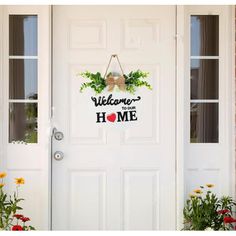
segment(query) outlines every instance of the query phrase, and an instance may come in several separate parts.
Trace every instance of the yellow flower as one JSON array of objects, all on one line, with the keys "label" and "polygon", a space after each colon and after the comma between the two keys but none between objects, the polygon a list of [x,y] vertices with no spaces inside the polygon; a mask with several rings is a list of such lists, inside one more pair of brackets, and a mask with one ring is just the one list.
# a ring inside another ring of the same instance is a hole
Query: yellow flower
[{"label": "yellow flower", "polygon": [[7,174],[4,172],[0,172],[0,178],[2,178],[6,177]]},{"label": "yellow flower", "polygon": [[24,178],[15,178],[15,183],[18,185],[24,184],[25,182]]},{"label": "yellow flower", "polygon": [[212,184],[206,184],[207,187],[210,188],[214,187],[214,185]]},{"label": "yellow flower", "polygon": [[198,189],[194,190],[194,193],[198,194],[202,194],[203,192],[202,193],[201,189]]},{"label": "yellow flower", "polygon": [[0,188],[4,186],[5,184],[4,183],[0,183]]},{"label": "yellow flower", "polygon": [[190,198],[193,198],[198,197],[194,194],[189,194]]}]

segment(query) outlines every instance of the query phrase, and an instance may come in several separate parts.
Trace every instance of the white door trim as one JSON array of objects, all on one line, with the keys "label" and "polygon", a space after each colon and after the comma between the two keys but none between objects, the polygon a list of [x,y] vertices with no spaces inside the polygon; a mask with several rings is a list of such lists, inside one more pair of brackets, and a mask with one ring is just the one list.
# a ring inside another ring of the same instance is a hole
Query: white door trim
[{"label": "white door trim", "polygon": [[231,8],[231,39],[231,43],[229,47],[229,52],[235,52],[230,55],[229,56],[229,62],[231,62],[231,71],[230,73],[232,77],[231,84],[228,86],[231,86],[231,127],[232,133],[230,138],[231,140],[232,145],[231,150],[232,161],[231,165],[232,171],[232,179],[235,181],[232,181],[232,196],[236,197],[236,169],[235,144],[236,136],[235,131],[236,121],[235,116],[236,112],[235,105],[235,98],[236,100],[235,94],[236,90],[235,85],[236,76],[235,71],[236,66],[235,65],[236,61],[235,60],[235,53],[236,55],[235,48],[235,44],[236,46],[235,39],[236,24],[235,19],[236,16],[235,11],[235,5],[232,5]]},{"label": "white door trim", "polygon": [[183,214],[182,214],[184,203],[184,128],[183,130],[184,124],[184,67],[184,10],[184,6],[177,5],[176,8],[176,199],[177,201],[176,205],[177,209],[176,210],[176,226],[177,230],[181,230],[183,227]]},{"label": "white door trim", "polygon": [[[3,100],[3,90],[4,92],[3,83],[3,64],[4,63],[0,63],[0,117],[2,117],[4,116],[4,112],[3,105],[4,105]],[[0,61],[2,62],[3,60],[3,24],[3,6],[0,6]],[[3,163],[4,168],[5,168],[4,159],[4,155],[3,157],[4,152],[3,149],[4,147],[3,142],[4,138],[3,133],[3,129],[4,125],[3,122],[0,122],[0,162]]]}]

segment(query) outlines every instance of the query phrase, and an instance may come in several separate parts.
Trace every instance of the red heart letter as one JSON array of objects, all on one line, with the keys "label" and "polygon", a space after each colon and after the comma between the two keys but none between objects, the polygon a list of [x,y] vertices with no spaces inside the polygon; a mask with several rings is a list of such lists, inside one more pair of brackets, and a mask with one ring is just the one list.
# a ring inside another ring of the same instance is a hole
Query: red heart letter
[{"label": "red heart letter", "polygon": [[114,113],[107,115],[107,120],[111,122],[114,122],[116,119],[116,114]]}]

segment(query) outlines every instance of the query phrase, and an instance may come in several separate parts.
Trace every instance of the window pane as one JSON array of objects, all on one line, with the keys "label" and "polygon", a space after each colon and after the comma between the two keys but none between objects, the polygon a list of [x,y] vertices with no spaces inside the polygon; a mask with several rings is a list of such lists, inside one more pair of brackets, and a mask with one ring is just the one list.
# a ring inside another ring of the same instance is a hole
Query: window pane
[{"label": "window pane", "polygon": [[218,99],[218,88],[219,74],[218,70],[219,66],[218,65],[218,59],[192,59],[191,62],[191,99]]},{"label": "window pane", "polygon": [[27,143],[37,143],[37,115],[38,117],[37,110],[37,103],[10,103],[9,106],[9,142],[18,141],[23,141]]},{"label": "window pane", "polygon": [[191,143],[217,143],[218,141],[218,104],[216,103],[191,103]]},{"label": "window pane", "polygon": [[9,18],[9,54],[12,55],[20,55],[33,56],[37,56],[37,16],[33,15],[10,15]]},{"label": "window pane", "polygon": [[10,59],[9,62],[9,89],[10,99],[37,99],[37,60],[35,59]]},{"label": "window pane", "polygon": [[192,16],[191,17],[191,56],[218,56],[219,52],[219,16],[215,15],[194,15]]}]

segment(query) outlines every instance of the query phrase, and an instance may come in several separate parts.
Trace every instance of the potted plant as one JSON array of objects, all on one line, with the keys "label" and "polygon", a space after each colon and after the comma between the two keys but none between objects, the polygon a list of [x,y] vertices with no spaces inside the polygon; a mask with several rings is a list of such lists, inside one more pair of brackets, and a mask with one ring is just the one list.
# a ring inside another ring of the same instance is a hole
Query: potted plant
[{"label": "potted plant", "polygon": [[210,190],[215,186],[212,184],[207,184],[206,187],[202,186],[199,188],[193,191],[194,193],[190,195],[186,202],[183,212],[184,218],[184,226],[183,230],[212,230],[216,231],[221,230],[236,230],[236,220],[233,216],[236,204],[236,203],[232,198],[228,196],[224,196],[219,198]]},{"label": "potted plant", "polygon": [[18,194],[18,190],[25,182],[26,181],[22,178],[17,178],[15,179],[16,187],[16,191],[11,195],[7,193],[5,193],[4,188],[5,185],[4,180],[7,174],[4,172],[0,172],[0,230],[24,231],[35,230],[35,228],[34,227],[30,225],[26,225],[26,222],[30,221],[30,218],[26,217],[22,214],[18,214],[17,211],[23,210],[22,209],[19,205],[20,202],[24,200],[24,199],[19,197]]}]

